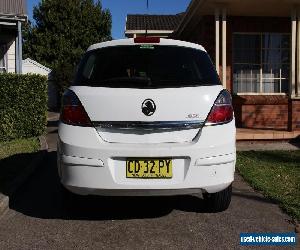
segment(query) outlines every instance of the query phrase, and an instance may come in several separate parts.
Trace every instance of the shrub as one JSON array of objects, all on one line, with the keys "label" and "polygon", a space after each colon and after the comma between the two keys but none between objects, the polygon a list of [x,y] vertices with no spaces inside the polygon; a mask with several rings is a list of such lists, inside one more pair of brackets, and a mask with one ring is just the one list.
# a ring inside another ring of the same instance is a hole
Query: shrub
[{"label": "shrub", "polygon": [[46,119],[47,105],[47,79],[43,76],[32,74],[21,75],[9,73],[0,74],[0,141],[3,141],[21,138],[27,138],[41,135],[45,132],[47,117]]}]

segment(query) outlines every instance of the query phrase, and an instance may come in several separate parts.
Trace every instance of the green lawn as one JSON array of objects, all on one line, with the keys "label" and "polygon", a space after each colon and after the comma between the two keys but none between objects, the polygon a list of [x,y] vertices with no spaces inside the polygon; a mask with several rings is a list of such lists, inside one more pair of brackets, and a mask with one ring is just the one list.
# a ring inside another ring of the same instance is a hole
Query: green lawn
[{"label": "green lawn", "polygon": [[0,142],[0,160],[1,160],[10,156],[21,153],[29,153],[36,152],[39,148],[39,142],[37,138],[30,138],[28,139],[20,139],[7,142]]},{"label": "green lawn", "polygon": [[24,167],[28,166],[32,160],[34,155],[40,148],[39,141],[37,138],[30,138],[28,139],[20,139],[7,142],[0,142],[0,192],[4,193],[9,192],[9,188],[11,183],[24,169]]},{"label": "green lawn", "polygon": [[267,197],[272,199],[278,202],[281,208],[287,212],[291,216],[299,221],[300,221],[300,150],[296,151],[256,151],[238,152],[237,157],[237,168],[239,172],[247,182],[249,182],[251,186],[260,191]]}]

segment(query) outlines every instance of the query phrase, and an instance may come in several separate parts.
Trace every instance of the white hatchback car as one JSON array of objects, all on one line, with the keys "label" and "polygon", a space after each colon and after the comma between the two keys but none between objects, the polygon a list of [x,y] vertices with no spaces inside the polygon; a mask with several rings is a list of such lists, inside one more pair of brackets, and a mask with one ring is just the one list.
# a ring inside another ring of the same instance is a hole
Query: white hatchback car
[{"label": "white hatchback car", "polygon": [[147,37],[118,40],[91,45],[80,63],[75,82],[64,94],[58,134],[58,171],[61,182],[65,188],[73,193],[84,195],[115,195],[119,196],[176,195],[200,193],[213,211],[221,211],[227,208],[231,200],[231,185],[234,179],[236,155],[235,140],[236,129],[230,93],[223,89],[214,67],[206,51],[200,45],[176,40]]}]

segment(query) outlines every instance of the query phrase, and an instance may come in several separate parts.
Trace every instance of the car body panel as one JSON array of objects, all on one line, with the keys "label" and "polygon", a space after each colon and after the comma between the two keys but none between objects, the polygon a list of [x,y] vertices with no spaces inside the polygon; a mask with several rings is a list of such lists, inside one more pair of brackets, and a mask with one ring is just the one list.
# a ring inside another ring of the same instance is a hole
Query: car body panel
[{"label": "car body panel", "polygon": [[[220,85],[214,86],[205,86],[180,88],[150,89],[145,89],[90,87],[76,86],[69,88],[75,92],[85,109],[92,122],[107,121],[129,121],[150,122],[157,121],[161,122],[172,121],[184,121],[188,122],[195,121],[203,122],[207,117],[214,102],[222,89]],[[106,128],[98,128],[98,131],[103,140],[108,142],[129,143],[152,143],[175,142],[188,142],[193,140],[199,131],[199,129],[184,129],[164,131],[155,130],[151,131],[137,129],[125,130]],[[153,100],[156,106],[155,112],[150,116],[145,115],[142,111],[142,103],[148,99]]]},{"label": "car body panel", "polygon": [[[94,50],[108,47],[123,46],[131,46],[139,44],[144,44],[142,43],[135,43],[133,38],[128,38],[130,39],[121,39],[104,42],[91,45],[87,50],[87,52]],[[165,46],[174,46],[190,48],[197,49],[202,51],[206,51],[202,45],[197,44],[184,41],[170,39],[160,38],[160,42],[158,43],[153,43],[154,45]]]},{"label": "car body panel", "polygon": [[[115,196],[120,189],[132,190],[132,194],[135,194],[135,190],[144,189],[162,189],[166,190],[181,189],[201,189],[206,192],[216,192],[225,188],[230,185],[234,178],[235,158],[235,128],[234,121],[221,126],[204,126],[197,140],[189,143],[131,144],[123,143],[108,143],[102,140],[95,128],[78,127],[64,124],[60,124],[59,129],[59,143],[58,148],[60,163],[59,162],[62,183],[69,189],[81,194],[102,194],[111,189],[116,191]],[[126,157],[143,158],[147,157],[158,158],[170,157],[174,160],[175,178],[170,180],[150,180],[136,179],[126,180],[125,175]],[[67,161],[64,159],[67,155],[71,157]],[[95,166],[95,162],[99,162],[99,166]],[[118,195],[123,195],[121,191]]]}]

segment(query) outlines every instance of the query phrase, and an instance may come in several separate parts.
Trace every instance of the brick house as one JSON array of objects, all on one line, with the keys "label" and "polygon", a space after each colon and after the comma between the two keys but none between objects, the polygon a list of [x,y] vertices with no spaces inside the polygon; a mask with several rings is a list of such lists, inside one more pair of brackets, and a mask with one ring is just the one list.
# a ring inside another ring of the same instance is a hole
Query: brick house
[{"label": "brick house", "polygon": [[192,0],[182,21],[172,36],[178,39],[190,41],[202,44],[208,51],[215,63],[223,84],[232,93],[237,123],[238,127],[252,128],[294,130],[300,130],[300,0],[246,0],[242,1],[236,0],[224,0],[220,1],[210,0]]},{"label": "brick house", "polygon": [[192,0],[176,29],[169,37],[201,44],[207,50],[215,64],[223,85],[232,93],[237,126],[241,128],[269,129],[278,130],[300,130],[300,0]]},{"label": "brick house", "polygon": [[0,0],[0,72],[18,73],[22,73],[22,36],[21,27],[23,23],[27,21],[26,6],[26,0]]}]

